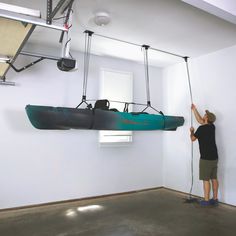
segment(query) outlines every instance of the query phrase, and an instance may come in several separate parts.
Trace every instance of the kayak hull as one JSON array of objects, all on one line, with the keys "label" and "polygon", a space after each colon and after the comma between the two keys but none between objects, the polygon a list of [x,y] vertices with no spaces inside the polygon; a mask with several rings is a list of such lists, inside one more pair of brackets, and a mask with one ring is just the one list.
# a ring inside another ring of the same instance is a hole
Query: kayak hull
[{"label": "kayak hull", "polygon": [[180,126],[184,125],[184,118],[179,116],[173,116],[159,115],[143,113],[137,113],[119,112],[107,110],[97,109],[82,109],[62,107],[42,106],[31,105],[27,105],[25,109],[29,119],[31,123],[35,128],[40,129],[54,129],[58,130],[77,129],[109,130],[176,130]]}]

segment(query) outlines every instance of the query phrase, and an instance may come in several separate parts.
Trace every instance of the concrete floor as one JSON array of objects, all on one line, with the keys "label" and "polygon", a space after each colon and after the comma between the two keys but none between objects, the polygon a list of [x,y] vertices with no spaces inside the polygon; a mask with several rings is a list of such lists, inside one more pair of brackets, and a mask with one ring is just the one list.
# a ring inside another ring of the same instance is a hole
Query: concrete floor
[{"label": "concrete floor", "polygon": [[[191,204],[184,203],[183,199],[184,195],[165,189],[153,190],[126,195],[89,200],[55,205],[51,206],[4,212],[0,212],[0,235],[5,236],[106,236],[188,236],[236,236],[236,208],[223,205],[216,207],[200,207],[197,203]],[[95,209],[83,209],[82,206],[91,206]]]}]

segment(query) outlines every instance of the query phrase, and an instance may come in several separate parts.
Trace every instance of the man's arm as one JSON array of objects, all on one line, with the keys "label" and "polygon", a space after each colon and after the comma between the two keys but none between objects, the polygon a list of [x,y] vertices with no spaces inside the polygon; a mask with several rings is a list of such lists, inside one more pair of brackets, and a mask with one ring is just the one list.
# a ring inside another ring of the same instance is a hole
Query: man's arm
[{"label": "man's arm", "polygon": [[190,138],[193,142],[197,139],[194,135],[194,129],[192,126],[190,129]]},{"label": "man's arm", "polygon": [[195,105],[193,104],[192,103],[191,109],[193,110],[195,117],[198,122],[198,123],[203,124],[204,124],[204,122],[203,118],[199,113]]}]

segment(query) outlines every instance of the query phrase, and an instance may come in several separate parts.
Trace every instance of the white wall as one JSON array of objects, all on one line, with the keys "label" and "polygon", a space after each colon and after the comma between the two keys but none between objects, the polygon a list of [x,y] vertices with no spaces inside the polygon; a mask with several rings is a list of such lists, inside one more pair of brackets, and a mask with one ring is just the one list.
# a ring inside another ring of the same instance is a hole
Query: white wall
[{"label": "white wall", "polygon": [[[220,201],[230,204],[236,205],[236,163],[235,140],[236,126],[235,122],[236,112],[235,106],[236,96],[235,90],[236,84],[236,72],[235,68],[236,54],[236,46],[194,59],[190,61],[190,69],[193,93],[193,99],[202,114],[207,108],[217,115],[216,128],[216,139],[219,155],[219,167],[220,197]],[[164,78],[163,82],[164,90],[164,102],[163,106],[168,110],[177,112],[185,116],[185,123],[184,127],[174,134],[164,133],[163,155],[164,157],[164,186],[189,193],[191,182],[191,143],[189,139],[190,115],[190,107],[191,103],[190,99],[186,74],[186,69],[183,63],[165,69],[163,74]],[[202,183],[198,179],[198,165],[199,157],[198,142],[194,143],[194,183],[193,194],[199,195],[203,196]],[[193,124],[197,128],[197,122]]]},{"label": "white wall", "polygon": [[[82,95],[82,82],[83,58],[81,54],[72,53],[78,58],[79,66],[79,72],[68,73],[59,71],[53,61],[44,61],[25,71],[18,74],[10,71],[7,79],[16,81],[18,85],[14,87],[6,86],[0,86],[0,126],[1,134],[0,163],[0,209],[72,199],[109,194],[162,186],[162,135],[161,131],[139,132],[134,132],[133,143],[126,147],[99,147],[98,140],[98,131],[88,130],[53,131],[44,131],[33,128],[28,120],[24,109],[26,104],[36,104],[75,107],[80,103]],[[134,99],[137,103],[146,101],[144,71],[143,66],[132,62],[94,56],[91,59],[90,74],[88,84],[87,98],[98,98],[99,90],[99,68],[104,67],[124,71],[130,71],[134,73]],[[162,89],[161,70],[157,68],[150,68],[151,88],[151,96],[154,106],[160,108],[162,104]]]}]

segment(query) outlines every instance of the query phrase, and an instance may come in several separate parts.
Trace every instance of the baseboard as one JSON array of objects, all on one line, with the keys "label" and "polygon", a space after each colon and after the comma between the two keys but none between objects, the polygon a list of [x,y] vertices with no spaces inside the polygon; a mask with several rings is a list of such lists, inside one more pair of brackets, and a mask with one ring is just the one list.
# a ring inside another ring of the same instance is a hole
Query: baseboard
[{"label": "baseboard", "polygon": [[[190,194],[186,192],[180,191],[178,190],[165,187],[163,187],[164,189],[174,192],[185,195],[185,196],[189,196]],[[202,197],[198,195],[191,194],[192,197],[202,199]]]},{"label": "baseboard", "polygon": [[[108,194],[96,196],[82,198],[74,199],[59,201],[52,202],[39,204],[27,205],[27,206],[8,208],[0,209],[0,212],[12,211],[19,210],[24,210],[32,208],[43,207],[45,207],[55,205],[71,203],[81,201],[91,200],[95,200],[103,198],[117,197],[142,192],[160,190],[158,189],[163,189],[174,192],[180,194],[181,194],[186,197],[190,194],[189,193],[169,188],[162,186],[159,187],[151,188],[137,190],[125,192],[116,193],[112,194]],[[236,206],[228,204],[221,202],[219,202],[220,204],[231,207],[236,208]],[[200,196],[191,194],[192,197],[202,199],[202,197]]]},{"label": "baseboard", "polygon": [[22,210],[39,207],[45,207],[55,205],[71,203],[80,201],[93,200],[104,198],[116,197],[126,195],[132,194],[140,192],[151,191],[160,189],[164,189],[163,188],[161,185],[160,187],[150,188],[137,190],[125,192],[116,193],[112,194],[108,194],[95,196],[82,198],[65,200],[61,201],[49,202],[48,203],[36,204],[29,205],[17,207],[0,209],[0,212],[11,211]]}]

